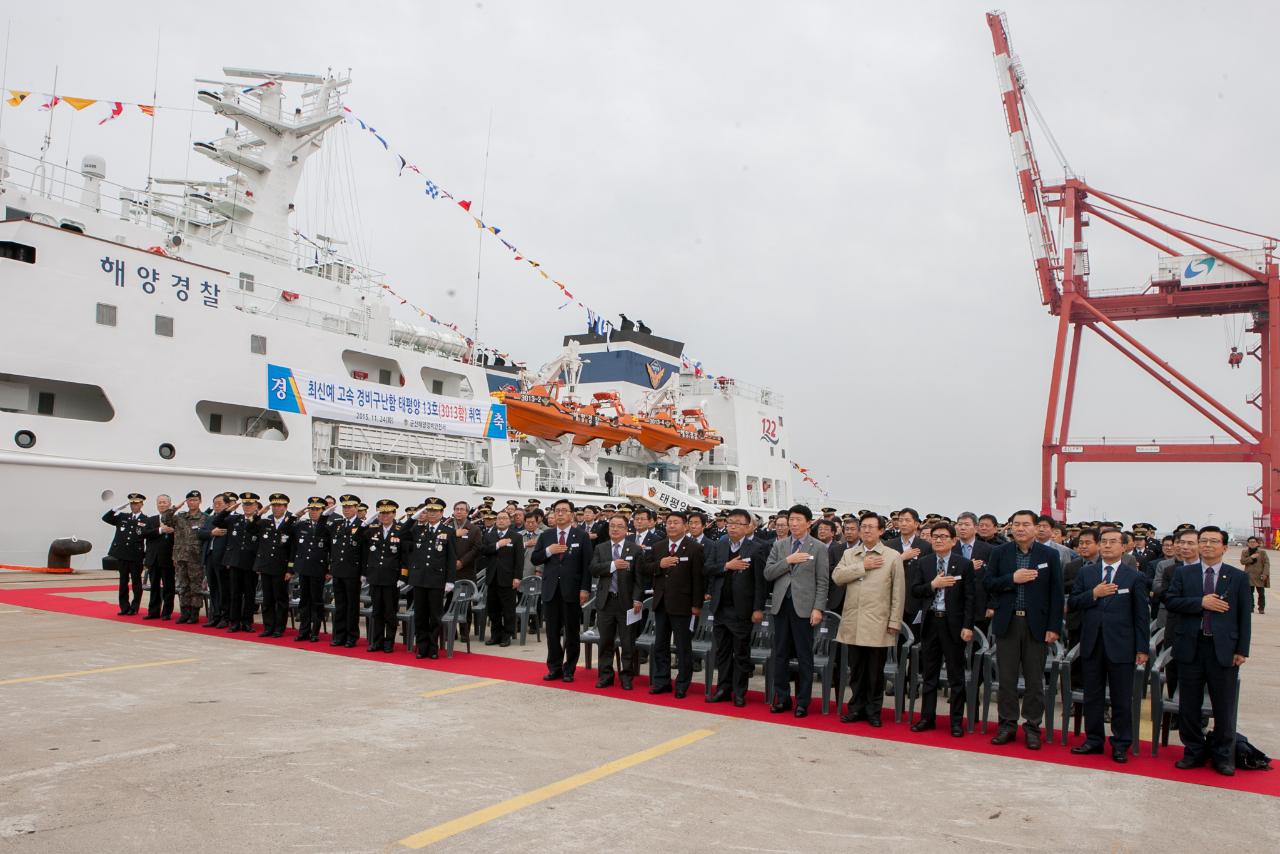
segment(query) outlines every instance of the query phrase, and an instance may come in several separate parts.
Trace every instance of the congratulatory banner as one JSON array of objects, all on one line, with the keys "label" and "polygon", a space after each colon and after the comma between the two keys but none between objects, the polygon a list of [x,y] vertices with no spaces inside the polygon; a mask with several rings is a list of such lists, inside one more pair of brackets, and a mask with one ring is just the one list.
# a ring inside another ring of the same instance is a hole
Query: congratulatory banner
[{"label": "congratulatory banner", "polygon": [[268,408],[275,410],[346,422],[421,432],[494,439],[507,439],[506,406],[488,399],[470,400],[424,394],[407,393],[394,387],[342,378],[333,378],[269,364],[267,372]]}]

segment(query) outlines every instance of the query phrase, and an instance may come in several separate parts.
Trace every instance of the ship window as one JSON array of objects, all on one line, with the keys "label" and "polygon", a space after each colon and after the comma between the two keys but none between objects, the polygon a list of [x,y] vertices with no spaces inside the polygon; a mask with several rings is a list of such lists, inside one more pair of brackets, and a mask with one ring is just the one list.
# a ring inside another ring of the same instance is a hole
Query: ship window
[{"label": "ship window", "polygon": [[9,206],[6,206],[5,211],[5,221],[30,219],[30,212]]},{"label": "ship window", "polygon": [[113,327],[117,325],[117,307],[109,304],[98,303],[96,306],[96,324]]},{"label": "ship window", "polygon": [[158,449],[159,456],[165,460],[172,460],[176,454],[176,448],[170,443],[166,442],[161,444]]},{"label": "ship window", "polygon": [[379,369],[379,383],[385,385],[391,385],[391,371],[388,369]]},{"label": "ship window", "polygon": [[346,375],[364,379],[386,385],[392,385],[394,380],[404,375],[398,361],[355,350],[343,350],[342,360]]},{"label": "ship window", "polygon": [[782,415],[779,415],[777,421],[778,419],[778,423],[779,427],[784,426],[784,419]]},{"label": "ship window", "polygon": [[443,395],[444,391],[444,384],[442,380],[434,379],[431,382],[431,393],[437,395]]},{"label": "ship window", "polygon": [[202,400],[195,405],[195,412],[201,423],[209,433],[227,436],[237,436],[284,442],[288,437],[288,429],[277,412],[259,407],[216,401]]},{"label": "ship window", "polygon": [[781,457],[786,460],[786,454],[785,449],[781,449]]},{"label": "ship window", "polygon": [[424,386],[430,389],[432,394],[464,398],[468,398],[473,396],[470,385],[465,376],[449,371],[423,367],[421,371],[421,378]]},{"label": "ship window", "polygon": [[6,374],[0,374],[0,411],[31,414],[97,422],[108,422],[114,418],[114,410],[100,386],[55,380],[48,378]]},{"label": "ship window", "polygon": [[85,234],[85,228],[83,224],[72,220],[62,220],[59,227],[64,230],[66,230],[81,234]]},{"label": "ship window", "polygon": [[174,333],[174,318],[160,315],[155,315],[155,334],[159,336],[169,337],[173,337]]},{"label": "ship window", "polygon": [[255,289],[255,283],[254,274],[242,272],[239,275],[239,289],[246,292],[253,292]]},{"label": "ship window", "polygon": [[34,247],[28,245],[10,241],[0,241],[0,258],[15,260],[26,263],[35,264],[36,252]]},{"label": "ship window", "polygon": [[259,335],[251,335],[251,353],[261,355],[266,355],[267,351],[267,340],[265,336]]}]

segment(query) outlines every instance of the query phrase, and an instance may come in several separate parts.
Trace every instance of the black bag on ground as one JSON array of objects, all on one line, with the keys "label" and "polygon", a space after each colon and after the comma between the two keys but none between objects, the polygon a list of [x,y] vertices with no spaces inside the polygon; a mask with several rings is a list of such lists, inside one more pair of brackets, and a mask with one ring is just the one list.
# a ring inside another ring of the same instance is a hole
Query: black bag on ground
[{"label": "black bag on ground", "polygon": [[1235,765],[1237,769],[1246,770],[1272,770],[1270,765],[1271,760],[1266,754],[1250,743],[1243,734],[1237,733],[1236,738]]}]

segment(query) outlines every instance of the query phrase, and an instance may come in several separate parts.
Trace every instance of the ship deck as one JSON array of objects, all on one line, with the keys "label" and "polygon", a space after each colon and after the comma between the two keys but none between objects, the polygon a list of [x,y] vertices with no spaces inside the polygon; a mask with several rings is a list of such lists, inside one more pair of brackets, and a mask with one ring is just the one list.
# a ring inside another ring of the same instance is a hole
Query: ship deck
[{"label": "ship deck", "polygon": [[[241,851],[373,852],[419,848],[509,851],[690,850],[797,851],[1142,849],[1171,839],[1187,850],[1254,850],[1280,835],[1280,775],[1242,771],[1229,780],[1208,772],[1176,772],[1177,738],[1153,760],[1148,749],[1121,769],[1105,757],[1073,757],[1057,743],[1034,755],[1021,746],[993,749],[980,731],[955,741],[946,734],[911,735],[888,714],[883,731],[843,725],[814,706],[807,720],[770,716],[755,697],[745,710],[703,704],[700,672],[686,700],[648,698],[639,679],[634,693],[594,691],[594,672],[580,670],[573,686],[541,683],[543,645],[482,647],[440,662],[291,643],[115,617],[114,573],[50,576],[0,573],[0,711],[5,722],[0,780],[0,839],[10,851]],[[1273,711],[1280,699],[1280,617],[1254,617],[1253,656],[1247,666],[1238,729],[1264,750],[1280,754],[1280,726]]]}]

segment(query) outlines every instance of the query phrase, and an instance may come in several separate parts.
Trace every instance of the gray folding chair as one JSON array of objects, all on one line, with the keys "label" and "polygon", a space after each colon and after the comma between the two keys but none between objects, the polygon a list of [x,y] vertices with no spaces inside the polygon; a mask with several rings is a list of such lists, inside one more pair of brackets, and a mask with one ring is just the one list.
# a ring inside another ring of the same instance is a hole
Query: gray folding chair
[{"label": "gray folding chair", "polygon": [[842,617],[833,611],[826,611],[821,622],[814,632],[813,658],[815,674],[821,685],[821,711],[824,715],[829,714],[831,696],[834,690],[835,671],[840,659],[840,646],[836,641],[836,637]]},{"label": "gray folding chair", "polygon": [[515,610],[516,617],[520,627],[520,645],[527,645],[527,634],[531,621],[534,627],[537,639],[541,642],[541,623],[538,617],[538,610],[541,598],[542,580],[540,576],[533,575],[522,578],[519,590],[519,598]]},{"label": "gray folding chair", "polygon": [[[455,639],[459,631],[459,627],[465,620],[471,605],[477,594],[476,585],[472,581],[463,579],[455,582],[450,603],[441,620],[445,636],[446,656],[452,659]],[[469,633],[464,639],[468,653],[471,653]]]},{"label": "gray folding chair", "polygon": [[695,627],[691,643],[693,657],[696,669],[698,664],[702,664],[704,675],[704,693],[707,698],[711,697],[713,680],[714,662],[714,616],[710,613],[708,608],[704,607]]},{"label": "gray folding chair", "polygon": [[595,620],[597,608],[597,595],[592,595],[582,607],[582,628],[580,632],[579,640],[584,652],[585,667],[592,670],[593,648],[600,643],[600,633]]}]

